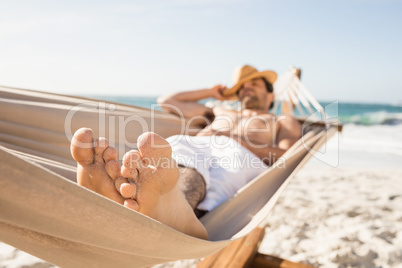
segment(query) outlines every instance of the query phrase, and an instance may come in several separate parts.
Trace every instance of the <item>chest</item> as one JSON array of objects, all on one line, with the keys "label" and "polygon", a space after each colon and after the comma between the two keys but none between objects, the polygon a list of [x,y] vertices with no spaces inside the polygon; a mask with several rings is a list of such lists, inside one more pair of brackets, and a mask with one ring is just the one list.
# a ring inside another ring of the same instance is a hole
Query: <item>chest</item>
[{"label": "chest", "polygon": [[215,119],[211,125],[211,128],[216,131],[225,132],[231,131],[235,134],[241,134],[246,133],[250,134],[253,133],[256,135],[266,135],[271,132],[275,130],[275,122],[272,116],[265,115],[243,116],[240,114],[226,114],[222,115],[217,115]]}]

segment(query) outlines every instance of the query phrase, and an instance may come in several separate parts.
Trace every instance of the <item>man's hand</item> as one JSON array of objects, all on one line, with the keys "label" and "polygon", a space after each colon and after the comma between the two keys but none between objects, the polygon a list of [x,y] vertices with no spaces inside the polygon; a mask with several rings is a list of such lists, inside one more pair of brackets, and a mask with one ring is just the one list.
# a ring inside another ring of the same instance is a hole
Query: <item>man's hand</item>
[{"label": "man's hand", "polygon": [[212,93],[212,97],[218,100],[227,100],[231,97],[229,96],[224,96],[224,93],[226,89],[227,91],[227,87],[223,85],[219,84],[211,88],[210,89]]}]

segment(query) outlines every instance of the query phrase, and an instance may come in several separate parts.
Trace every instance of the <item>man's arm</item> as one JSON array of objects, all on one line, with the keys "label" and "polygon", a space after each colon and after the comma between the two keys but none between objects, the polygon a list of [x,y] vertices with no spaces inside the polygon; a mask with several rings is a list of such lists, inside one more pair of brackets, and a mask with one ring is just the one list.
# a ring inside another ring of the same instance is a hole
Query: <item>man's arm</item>
[{"label": "man's arm", "polygon": [[288,115],[283,115],[278,118],[278,123],[279,129],[277,135],[277,148],[281,149],[285,151],[289,149],[292,145],[298,141],[302,135],[302,131],[300,123],[294,118],[292,116]]},{"label": "man's arm", "polygon": [[223,91],[227,88],[222,85],[217,85],[212,88],[181,92],[165,96],[159,97],[157,101],[159,105],[164,110],[170,113],[175,114],[179,116],[183,116],[187,118],[191,118],[203,116],[213,115],[213,109],[198,103],[199,100],[207,98],[213,98],[221,100],[226,99],[223,96]]},{"label": "man's arm", "polygon": [[247,142],[243,139],[240,141],[243,146],[247,148],[264,161],[266,164],[271,165],[275,162],[295,143],[300,139],[302,132],[300,123],[296,119],[289,115],[282,115],[277,118],[275,130],[277,131],[276,136],[276,147],[270,146],[265,146],[261,147],[253,146]]}]

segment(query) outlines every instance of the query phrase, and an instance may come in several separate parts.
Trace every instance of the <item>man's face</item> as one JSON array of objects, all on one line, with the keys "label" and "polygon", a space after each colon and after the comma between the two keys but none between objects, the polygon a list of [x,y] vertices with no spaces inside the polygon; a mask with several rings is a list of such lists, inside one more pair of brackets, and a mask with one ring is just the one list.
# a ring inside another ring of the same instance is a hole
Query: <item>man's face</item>
[{"label": "man's face", "polygon": [[264,109],[269,106],[267,105],[268,99],[267,97],[269,93],[266,88],[265,81],[261,78],[257,78],[252,80],[245,82],[241,87],[238,95],[243,109]]}]

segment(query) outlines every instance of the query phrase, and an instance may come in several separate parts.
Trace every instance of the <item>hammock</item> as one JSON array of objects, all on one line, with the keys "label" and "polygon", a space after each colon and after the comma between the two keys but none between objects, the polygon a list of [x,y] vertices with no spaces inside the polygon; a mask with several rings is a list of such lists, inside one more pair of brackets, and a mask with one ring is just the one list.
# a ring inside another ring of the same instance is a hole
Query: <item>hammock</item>
[{"label": "hammock", "polygon": [[[201,218],[209,234],[209,241],[201,240],[184,234],[148,217],[122,206],[75,183],[76,165],[70,154],[69,145],[73,132],[83,126],[93,128],[95,136],[106,136],[112,145],[118,149],[120,160],[125,151],[130,149],[129,142],[134,143],[139,135],[145,131],[153,131],[164,137],[178,134],[184,122],[175,116],[158,111],[96,100],[6,87],[0,87],[0,240],[49,262],[62,267],[146,267],[175,260],[201,258],[212,254],[223,248],[231,242],[248,234],[263,221],[292,177],[312,156],[311,152],[317,151],[338,129],[337,124],[310,124],[309,131],[284,154],[286,168],[276,163],[237,192],[235,196]],[[296,102],[299,91],[292,95],[293,104],[304,103]],[[304,93],[302,102],[310,103]]]}]

